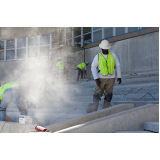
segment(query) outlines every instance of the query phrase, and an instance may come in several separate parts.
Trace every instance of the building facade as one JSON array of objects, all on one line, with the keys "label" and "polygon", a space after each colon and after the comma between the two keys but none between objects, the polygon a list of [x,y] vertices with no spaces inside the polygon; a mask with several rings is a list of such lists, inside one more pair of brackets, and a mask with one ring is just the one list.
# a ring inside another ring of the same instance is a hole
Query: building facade
[{"label": "building facade", "polygon": [[[126,63],[126,67],[122,67],[122,74],[132,73],[136,71],[134,65],[139,68],[142,68],[140,72],[150,71],[159,69],[159,27],[14,27],[0,27],[0,74],[2,75],[6,74],[9,70],[13,72],[17,69],[17,65],[25,62],[29,64],[36,59],[44,61],[45,60],[50,60],[53,56],[53,66],[57,59],[55,57],[62,55],[63,51],[63,59],[65,63],[66,68],[70,70],[71,76],[76,73],[76,64],[86,60],[91,63],[95,55],[100,51],[98,45],[102,39],[107,39],[111,43],[112,49],[117,55],[120,60],[120,62],[122,65],[124,58]],[[143,66],[139,66],[144,55],[145,60],[148,65]],[[136,64],[131,63],[132,59],[131,57],[135,57],[133,61],[137,60]],[[91,77],[90,67],[87,69]],[[71,48],[66,51],[65,47],[70,47]],[[142,59],[138,59],[140,56]]]}]

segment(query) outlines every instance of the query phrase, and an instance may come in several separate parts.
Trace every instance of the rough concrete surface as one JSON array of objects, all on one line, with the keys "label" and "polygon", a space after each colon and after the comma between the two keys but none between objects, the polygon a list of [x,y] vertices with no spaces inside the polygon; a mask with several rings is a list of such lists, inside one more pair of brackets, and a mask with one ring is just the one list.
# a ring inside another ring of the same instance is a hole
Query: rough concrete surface
[{"label": "rough concrete surface", "polygon": [[61,123],[53,125],[46,126],[44,126],[48,129],[53,132],[67,128],[73,126],[80,124],[81,124],[97,119],[104,117],[120,112],[122,112],[122,111],[134,108],[134,105],[132,104],[120,104],[122,105],[117,105],[109,108],[94,112],[88,114],[84,116],[82,116],[78,118],[77,118],[78,116],[75,117],[75,119]]},{"label": "rough concrete surface", "polygon": [[116,131],[132,131],[143,130],[143,128],[142,127],[144,122],[149,121],[159,121],[159,105],[146,105],[144,106],[143,106],[125,111],[112,115],[95,120],[79,125],[59,131],[57,132],[60,133],[112,133]]}]

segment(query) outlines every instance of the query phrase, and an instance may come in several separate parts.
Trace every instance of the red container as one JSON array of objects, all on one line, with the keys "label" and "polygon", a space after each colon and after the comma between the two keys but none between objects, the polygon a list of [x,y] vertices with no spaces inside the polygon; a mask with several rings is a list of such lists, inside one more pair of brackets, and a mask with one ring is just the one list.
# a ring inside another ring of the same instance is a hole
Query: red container
[{"label": "red container", "polygon": [[37,126],[34,128],[38,131],[45,132],[47,129],[41,126]]}]

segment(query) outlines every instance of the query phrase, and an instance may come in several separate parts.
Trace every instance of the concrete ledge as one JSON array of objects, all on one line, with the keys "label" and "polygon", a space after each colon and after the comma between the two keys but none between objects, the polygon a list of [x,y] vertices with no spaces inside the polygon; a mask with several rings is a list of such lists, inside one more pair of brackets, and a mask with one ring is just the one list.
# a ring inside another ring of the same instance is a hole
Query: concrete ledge
[{"label": "concrete ledge", "polygon": [[116,132],[113,133],[152,133],[154,132],[146,131],[118,131]]},{"label": "concrete ledge", "polygon": [[112,133],[116,131],[138,131],[143,130],[143,123],[147,121],[159,121],[159,105],[147,105],[143,106],[118,113],[105,117],[95,120],[79,125],[75,126],[62,130],[56,133]]},{"label": "concrete ledge", "polygon": [[159,133],[159,122],[144,122],[143,125],[143,129],[145,130],[154,132]]},{"label": "concrete ledge", "polygon": [[16,122],[10,122],[4,121],[0,121],[0,133],[29,133],[30,129],[31,129],[31,125],[27,125],[26,123],[26,125],[20,124]]},{"label": "concrete ledge", "polygon": [[44,126],[46,127],[46,128],[52,132],[53,132],[67,128],[73,126],[80,124],[81,124],[94,120],[104,117],[120,112],[134,108],[134,104],[119,104],[121,105],[117,105],[109,108],[94,112],[88,114],[72,120],[65,122],[53,125]]}]

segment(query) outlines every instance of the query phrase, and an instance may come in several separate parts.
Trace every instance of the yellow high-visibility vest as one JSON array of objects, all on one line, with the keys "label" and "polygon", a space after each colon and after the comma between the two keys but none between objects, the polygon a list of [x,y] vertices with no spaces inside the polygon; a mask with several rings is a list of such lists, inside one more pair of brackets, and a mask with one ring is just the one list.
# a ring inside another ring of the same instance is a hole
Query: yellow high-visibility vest
[{"label": "yellow high-visibility vest", "polygon": [[80,64],[76,66],[78,67],[82,70],[84,70],[84,69],[86,66],[87,65],[83,62]]},{"label": "yellow high-visibility vest", "polygon": [[103,56],[102,53],[98,53],[99,57],[99,68],[102,75],[103,76],[105,76],[109,74],[113,74],[114,72],[114,67],[115,63],[114,58],[111,52],[111,50],[108,54],[107,58],[107,62],[106,60]]},{"label": "yellow high-visibility vest", "polygon": [[56,66],[59,67],[60,70],[63,70],[64,68],[64,62],[62,61],[58,61],[60,62],[57,62]]},{"label": "yellow high-visibility vest", "polygon": [[7,83],[1,86],[0,89],[0,99],[3,100],[3,94],[6,89],[16,87],[20,89],[17,84],[16,84],[12,82],[8,83]]}]

